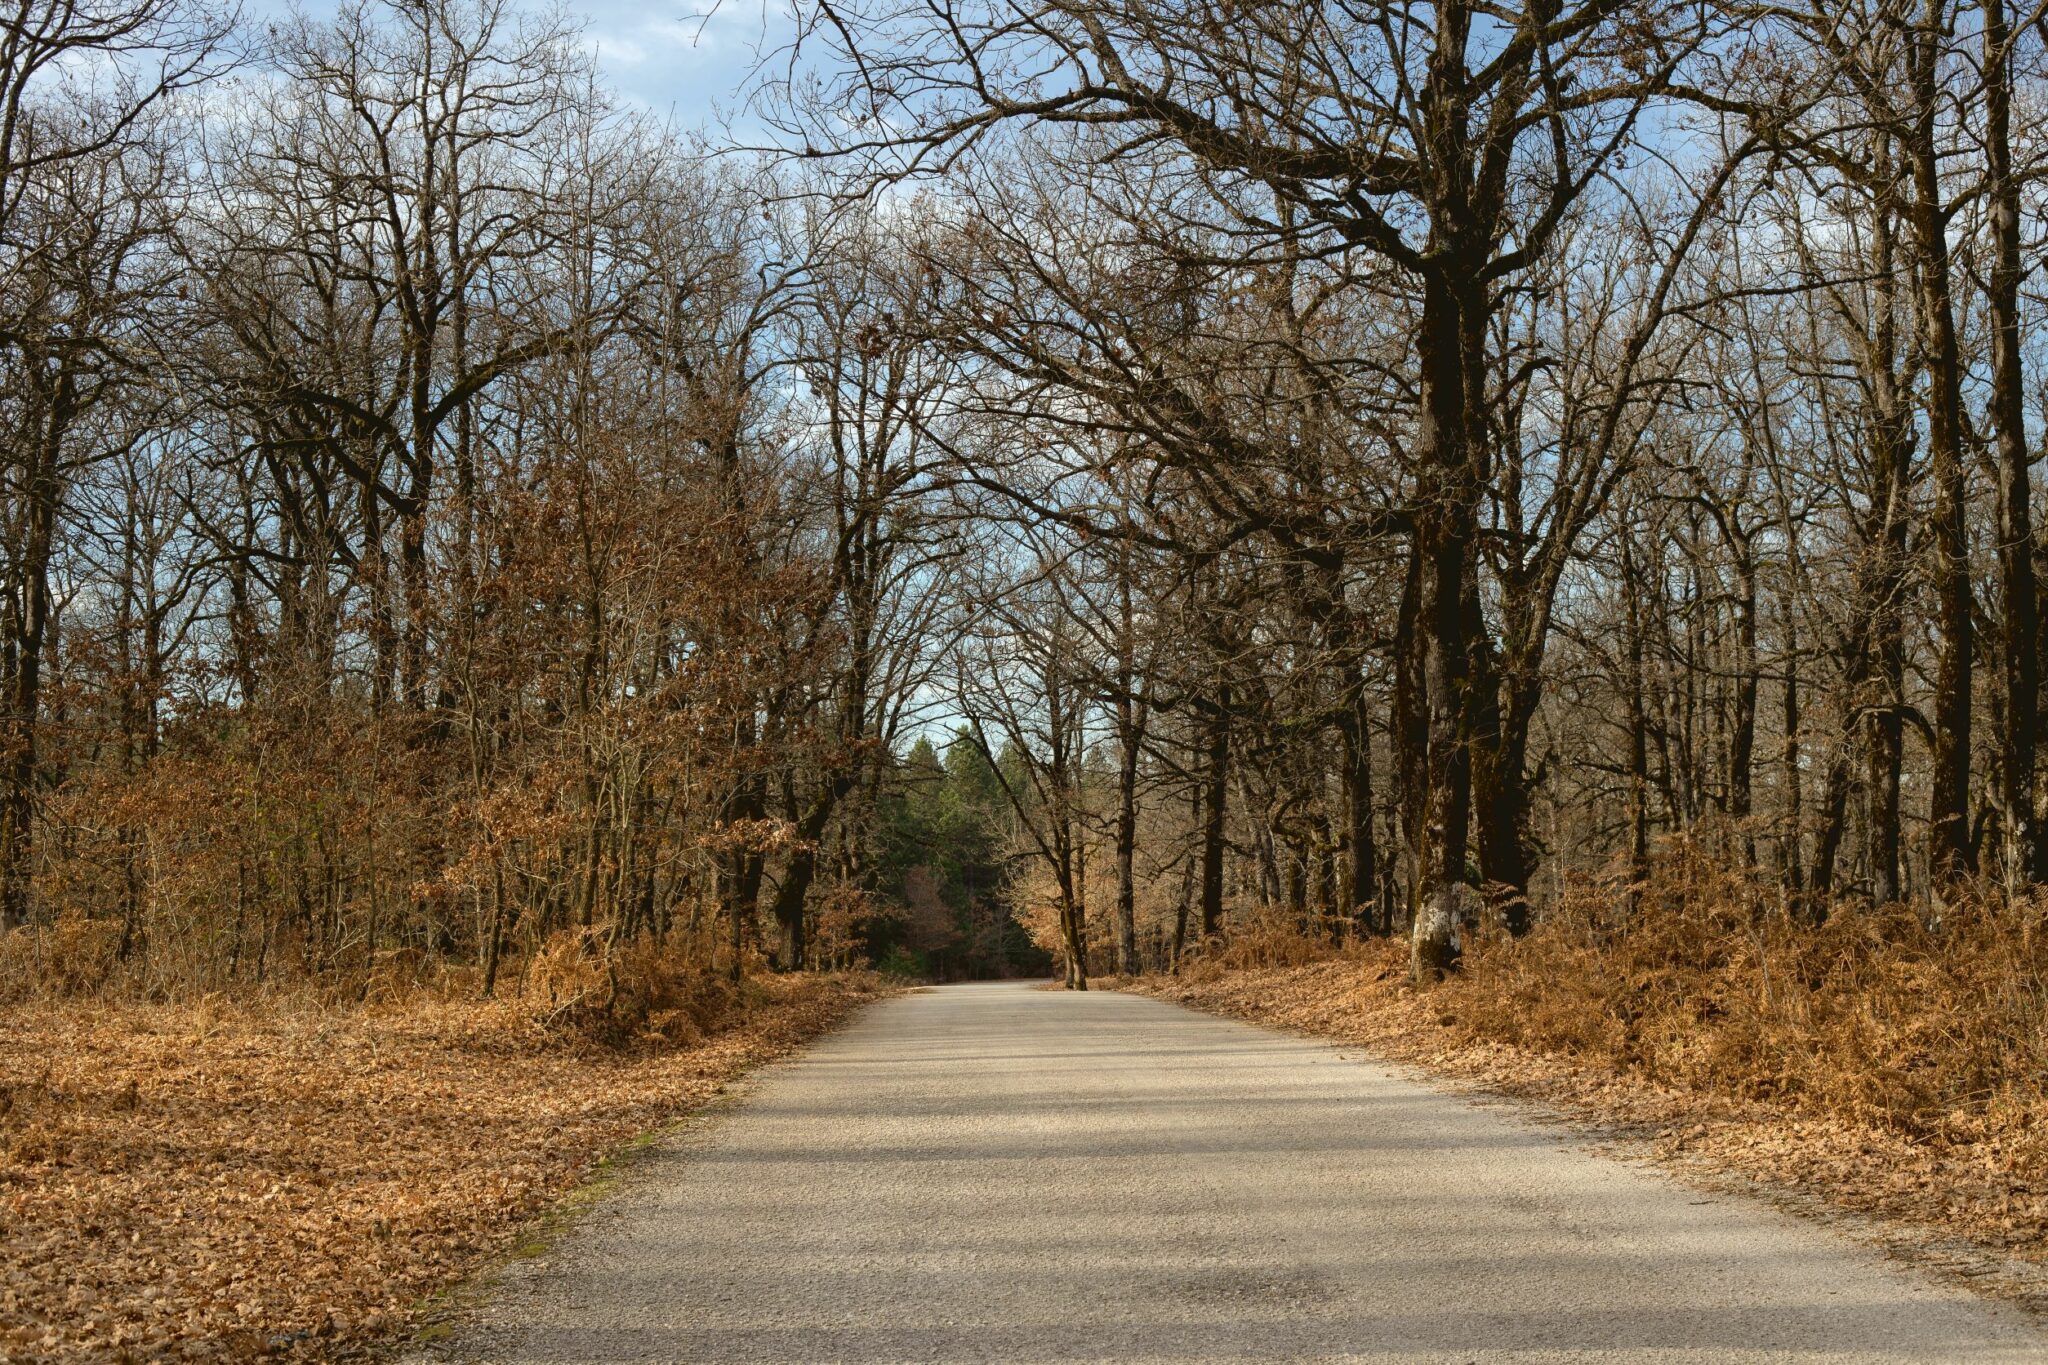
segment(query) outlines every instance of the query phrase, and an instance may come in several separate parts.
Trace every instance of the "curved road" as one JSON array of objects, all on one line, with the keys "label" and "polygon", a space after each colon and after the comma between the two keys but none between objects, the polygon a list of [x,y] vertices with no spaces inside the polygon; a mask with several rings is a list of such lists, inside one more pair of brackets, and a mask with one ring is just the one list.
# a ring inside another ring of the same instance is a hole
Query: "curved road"
[{"label": "curved road", "polygon": [[1914,1275],[1835,1235],[1742,1199],[1710,1196],[1586,1151],[1568,1136],[1339,1055],[1338,1050],[1126,994],[1050,992],[1010,983],[941,988],[883,1002],[794,1061],[760,1072],[728,1107],[660,1145],[545,1256],[510,1267],[454,1349],[459,1359],[510,1362],[1286,1361],[1585,1362],[2048,1361],[2048,1334],[2018,1312]]}]

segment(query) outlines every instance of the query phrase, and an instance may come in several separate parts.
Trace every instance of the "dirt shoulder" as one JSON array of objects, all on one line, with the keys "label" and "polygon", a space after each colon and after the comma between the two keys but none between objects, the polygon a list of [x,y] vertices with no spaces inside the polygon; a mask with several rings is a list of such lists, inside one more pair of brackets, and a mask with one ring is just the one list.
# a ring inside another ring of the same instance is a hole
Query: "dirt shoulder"
[{"label": "dirt shoulder", "polygon": [[1455,995],[1409,988],[1398,948],[1377,946],[1306,965],[1226,970],[1199,964],[1185,975],[1101,982],[1224,1016],[1350,1044],[1482,1094],[1509,1097],[1613,1144],[1618,1155],[1653,1160],[1688,1180],[1719,1189],[1741,1188],[1804,1215],[1823,1217],[1887,1251],[2038,1311],[2048,1312],[2048,1193],[2013,1174],[1997,1141],[1917,1140],[1875,1125],[1817,1119],[1780,1106],[1656,1083],[1604,1059],[1589,1059],[1505,1043],[1459,1016]]},{"label": "dirt shoulder", "polygon": [[793,977],[755,981],[719,1018],[625,1050],[568,1042],[535,1030],[514,1007],[426,1001],[375,1008],[21,1007],[0,1012],[0,1360],[343,1359],[372,1355],[405,1334],[429,1297],[515,1247],[521,1234],[624,1142],[700,1107],[738,1074],[804,1044],[879,992],[872,978]]}]

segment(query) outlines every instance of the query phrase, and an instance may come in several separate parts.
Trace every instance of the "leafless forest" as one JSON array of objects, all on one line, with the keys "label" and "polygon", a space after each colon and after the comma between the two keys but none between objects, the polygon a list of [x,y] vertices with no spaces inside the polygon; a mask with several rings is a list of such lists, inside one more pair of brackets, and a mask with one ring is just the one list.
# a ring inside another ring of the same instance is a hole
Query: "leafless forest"
[{"label": "leafless forest", "polygon": [[[350,1359],[417,1326],[430,1296],[505,1253],[601,1159],[900,981],[1062,976],[1289,1026],[1592,1115],[1785,1191],[1925,1230],[2048,1306],[2048,793],[2036,467],[2048,430],[2048,0],[863,0],[751,1],[761,41],[713,122],[685,122],[613,90],[594,34],[539,0],[346,0],[301,12],[176,0],[0,0],[0,1358]],[[1159,1006],[1014,988],[981,991],[993,1008],[1116,1021]],[[1096,1037],[1094,1084],[1123,1092],[1159,1060]]]},{"label": "leafless forest", "polygon": [[352,0],[335,16],[240,24],[187,0],[22,0],[0,23],[0,915],[9,990],[178,994],[369,979],[385,962],[464,969],[480,995],[553,943],[602,957],[654,940],[719,973],[890,959],[945,974],[1159,972],[1254,919],[1337,940],[1409,934],[1416,977],[1440,977],[1474,935],[1523,935],[1565,899],[1599,892],[1627,916],[1673,847],[1739,875],[1753,916],[1813,927],[1847,906],[1904,903],[1926,928],[2048,877],[2037,746],[2043,709],[2034,462],[2048,431],[2042,348],[2044,14],[1991,0],[1418,2],[814,3],[789,46],[764,49],[728,132],[680,131],[610,98],[571,22],[497,0]]}]

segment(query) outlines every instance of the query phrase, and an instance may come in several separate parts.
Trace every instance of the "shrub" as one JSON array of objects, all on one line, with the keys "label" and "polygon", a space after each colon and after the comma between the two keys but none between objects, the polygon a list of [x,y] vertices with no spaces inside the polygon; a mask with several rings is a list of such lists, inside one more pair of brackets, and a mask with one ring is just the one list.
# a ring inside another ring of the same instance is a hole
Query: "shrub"
[{"label": "shrub", "polygon": [[1804,1114],[1878,1126],[1911,1137],[1973,1138],[1997,1129],[2023,1149],[2029,1169],[2048,1169],[2048,898],[2009,899],[1990,891],[1960,899],[1935,918],[1901,906],[1840,906],[1818,927],[1797,922],[1754,880],[1681,843],[1656,862],[1633,911],[1615,880],[1584,880],[1552,907],[1524,940],[1484,932],[1471,939],[1463,970],[1444,985],[1441,1005],[1473,1036],[1606,1062],[1666,1084],[1778,1104]]},{"label": "shrub", "polygon": [[929,976],[928,965],[923,954],[901,945],[893,946],[877,966],[875,970],[885,977],[901,981],[923,980]]}]

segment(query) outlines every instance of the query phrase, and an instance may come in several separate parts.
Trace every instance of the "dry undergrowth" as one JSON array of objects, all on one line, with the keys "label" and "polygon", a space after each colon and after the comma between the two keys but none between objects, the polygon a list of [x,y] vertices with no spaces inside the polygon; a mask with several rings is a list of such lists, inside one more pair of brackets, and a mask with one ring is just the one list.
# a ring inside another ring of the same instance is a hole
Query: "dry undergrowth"
[{"label": "dry undergrowth", "polygon": [[[702,1104],[733,1076],[816,1035],[877,989],[871,977],[797,977],[754,980],[741,991],[694,976],[651,991],[652,970],[599,973],[560,953],[536,961],[516,1000],[458,1004],[429,991],[340,1011],[306,999],[263,1006],[24,1004],[0,1010],[0,1360],[349,1358],[403,1333],[422,1299],[512,1246],[519,1230],[629,1137]],[[602,1029],[585,1016],[606,1000]]]},{"label": "dry undergrowth", "polygon": [[1406,945],[1380,942],[1340,951],[1281,926],[1247,934],[1174,978],[1124,984],[1224,1014],[1361,1044],[1374,1052],[1653,1138],[1660,1156],[1743,1175],[1773,1193],[1900,1222],[1903,1249],[1970,1242],[1967,1268],[2041,1302],[2048,1243],[2048,906],[2038,901],[1957,906],[1932,924],[1903,909],[1839,911],[1818,929],[1798,926],[1698,854],[1682,848],[1644,889],[1635,915],[1610,888],[1583,886],[1523,941],[1477,934],[1457,976],[1427,991],[1406,985]]}]

